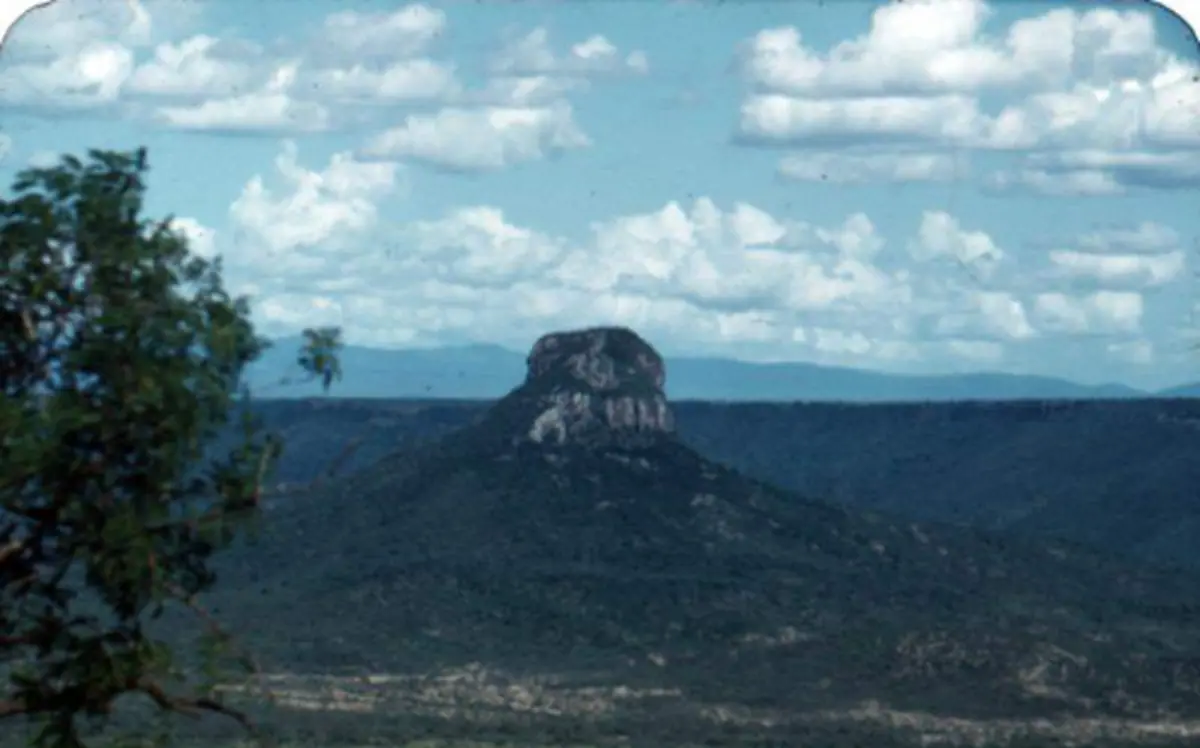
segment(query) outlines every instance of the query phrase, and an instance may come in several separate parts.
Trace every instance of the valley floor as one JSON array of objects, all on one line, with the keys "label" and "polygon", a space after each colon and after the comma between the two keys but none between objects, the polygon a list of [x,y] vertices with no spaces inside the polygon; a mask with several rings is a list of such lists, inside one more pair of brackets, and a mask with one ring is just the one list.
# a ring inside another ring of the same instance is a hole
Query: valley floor
[{"label": "valley floor", "polygon": [[[583,743],[552,743],[548,745],[595,745],[625,742],[621,723],[626,720],[654,733],[671,724],[675,732],[701,732],[684,742],[646,736],[646,745],[671,745],[680,748],[704,745],[760,745],[777,740],[779,745],[878,746],[900,745],[1041,746],[1072,745],[1101,746],[1180,745],[1200,742],[1200,719],[1129,719],[1066,717],[1059,719],[971,719],[926,712],[895,710],[873,700],[848,708],[783,711],[728,704],[690,704],[678,689],[647,689],[558,684],[553,679],[511,678],[474,666],[427,677],[373,675],[361,678],[275,676],[272,686],[280,707],[311,713],[437,717],[462,724],[474,723],[490,732],[512,720],[536,723],[539,718],[568,729],[564,719],[578,719],[579,730],[599,732]],[[524,743],[480,743],[424,740],[406,745],[479,746],[519,745]]]},{"label": "valley floor", "polygon": [[[288,674],[268,675],[254,687],[259,694],[270,693],[274,705],[266,709],[252,708],[256,721],[271,735],[272,748],[363,748],[368,745],[395,748],[599,748],[618,745],[651,748],[695,748],[721,746],[844,748],[896,748],[914,746],[1004,746],[1009,748],[1191,746],[1200,742],[1200,720],[1164,715],[1139,719],[1070,716],[1059,719],[973,719],[926,711],[902,711],[871,701],[840,709],[799,708],[788,712],[737,705],[691,703],[678,690],[594,685],[551,677],[517,677],[474,666],[425,675],[373,675],[352,677]],[[226,721],[206,718],[198,722],[179,717],[174,724],[178,731],[168,744],[173,748],[250,748],[257,743]],[[121,739],[117,744],[99,740],[92,745],[151,748],[151,741]],[[0,738],[0,748],[19,748],[25,743],[10,732]],[[244,689],[228,689],[231,703],[251,704]],[[124,735],[142,735],[142,729],[132,729]]]}]

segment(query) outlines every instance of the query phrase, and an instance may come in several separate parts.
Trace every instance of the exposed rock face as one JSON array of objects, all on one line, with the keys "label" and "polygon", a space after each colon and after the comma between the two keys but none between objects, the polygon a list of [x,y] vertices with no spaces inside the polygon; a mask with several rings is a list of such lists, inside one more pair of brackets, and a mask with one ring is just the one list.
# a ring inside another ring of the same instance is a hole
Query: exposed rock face
[{"label": "exposed rock face", "polygon": [[528,370],[525,383],[508,397],[520,403],[527,422],[517,440],[549,445],[641,447],[672,436],[675,429],[674,419],[664,393],[665,367],[661,356],[640,336],[627,328],[603,327],[547,334],[536,342],[528,357]]}]

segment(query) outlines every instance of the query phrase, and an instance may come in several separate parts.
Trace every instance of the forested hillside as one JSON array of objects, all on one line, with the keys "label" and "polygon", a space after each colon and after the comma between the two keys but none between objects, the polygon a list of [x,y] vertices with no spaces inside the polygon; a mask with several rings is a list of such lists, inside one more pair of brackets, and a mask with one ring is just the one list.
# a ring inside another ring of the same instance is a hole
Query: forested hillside
[{"label": "forested hillside", "polygon": [[[675,403],[681,438],[704,454],[755,476],[807,495],[866,506],[916,518],[954,521],[1066,537],[1160,561],[1200,563],[1200,504],[1194,497],[1200,478],[1200,402],[1188,400],[1143,400],[863,405],[824,403]],[[307,481],[351,444],[354,449],[342,469],[357,470],[404,446],[464,426],[482,414],[488,403],[475,401],[353,400],[316,399],[257,403],[269,426],[280,430],[288,444],[276,478],[283,482]]]}]

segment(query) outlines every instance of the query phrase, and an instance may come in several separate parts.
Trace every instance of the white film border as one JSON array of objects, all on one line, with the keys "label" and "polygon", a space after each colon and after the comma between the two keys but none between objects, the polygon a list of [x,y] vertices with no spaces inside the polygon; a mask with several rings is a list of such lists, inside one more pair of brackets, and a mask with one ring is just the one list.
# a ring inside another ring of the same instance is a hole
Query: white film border
[{"label": "white film border", "polygon": [[[54,0],[3,0],[0,4],[0,48],[8,40],[16,23],[28,13],[40,7],[51,4]],[[4,64],[0,58],[0,65]]]}]

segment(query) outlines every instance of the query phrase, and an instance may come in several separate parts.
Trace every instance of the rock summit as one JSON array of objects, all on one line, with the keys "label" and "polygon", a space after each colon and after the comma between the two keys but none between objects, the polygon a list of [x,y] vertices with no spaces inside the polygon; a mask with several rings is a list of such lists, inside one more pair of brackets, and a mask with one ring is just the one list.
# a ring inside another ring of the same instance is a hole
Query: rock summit
[{"label": "rock summit", "polygon": [[552,447],[569,446],[592,448],[643,448],[674,437],[675,421],[664,392],[665,366],[662,358],[652,346],[633,331],[623,327],[600,327],[545,334],[535,343],[527,359],[526,381],[503,400],[496,411],[504,415],[512,441]]}]

